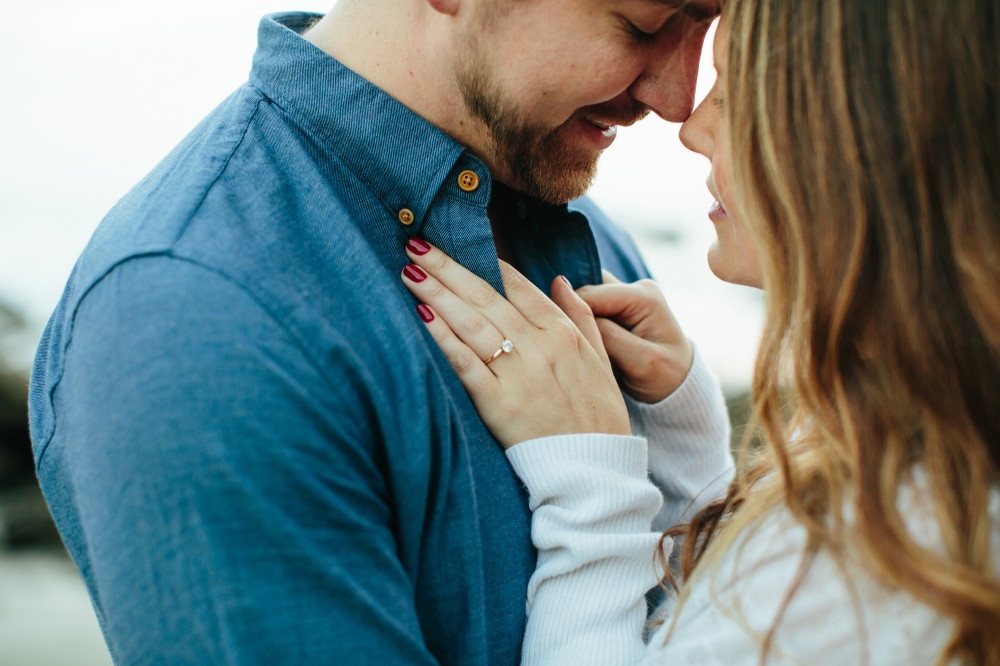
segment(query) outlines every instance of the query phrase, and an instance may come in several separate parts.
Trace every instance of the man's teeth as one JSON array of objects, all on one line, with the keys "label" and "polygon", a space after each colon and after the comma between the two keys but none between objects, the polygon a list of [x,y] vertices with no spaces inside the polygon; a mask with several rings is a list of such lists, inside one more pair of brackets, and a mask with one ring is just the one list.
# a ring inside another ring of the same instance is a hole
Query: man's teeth
[{"label": "man's teeth", "polygon": [[600,130],[605,137],[610,138],[616,135],[617,131],[617,125],[611,125],[592,119],[588,119],[592,124]]}]

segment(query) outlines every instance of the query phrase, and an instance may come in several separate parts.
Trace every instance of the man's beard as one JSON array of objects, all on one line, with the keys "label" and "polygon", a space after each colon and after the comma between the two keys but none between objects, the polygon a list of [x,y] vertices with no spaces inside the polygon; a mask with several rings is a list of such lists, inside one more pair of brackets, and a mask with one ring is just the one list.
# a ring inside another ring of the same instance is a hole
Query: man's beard
[{"label": "man's beard", "polygon": [[[580,114],[576,113],[567,121],[554,129],[534,123],[527,119],[491,78],[479,53],[471,52],[463,61],[464,67],[457,72],[457,82],[465,104],[470,113],[484,124],[489,133],[490,149],[497,166],[509,175],[512,186],[549,203],[563,204],[584,194],[594,179],[600,154],[591,149],[571,145],[567,135]],[[587,107],[588,114],[598,119],[615,121],[621,125],[631,125],[649,113],[647,107],[628,96],[626,104],[608,102]]]}]

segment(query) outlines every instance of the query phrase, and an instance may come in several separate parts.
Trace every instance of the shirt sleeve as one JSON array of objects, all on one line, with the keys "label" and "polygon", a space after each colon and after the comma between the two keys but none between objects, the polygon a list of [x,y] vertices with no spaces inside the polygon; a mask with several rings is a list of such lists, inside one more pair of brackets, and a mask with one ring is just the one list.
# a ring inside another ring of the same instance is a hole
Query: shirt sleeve
[{"label": "shirt sleeve", "polygon": [[735,468],[730,446],[730,424],[725,401],[719,382],[695,346],[693,363],[687,377],[677,390],[659,403],[649,405],[625,396],[633,433],[647,438],[649,446],[649,468],[651,479],[662,491],[664,498],[663,508],[653,523],[654,530],[664,530],[687,520],[701,508],[724,495],[735,474]]},{"label": "shirt sleeve", "polygon": [[411,577],[399,559],[388,489],[380,467],[380,438],[372,408],[357,373],[346,359],[318,368],[290,334],[241,288],[214,272],[177,260],[150,257],[117,267],[88,294],[77,313],[62,379],[55,393],[56,430],[38,465],[41,480],[71,551],[86,580],[116,664],[435,664],[422,638]]},{"label": "shirt sleeve", "polygon": [[644,653],[643,632],[647,609],[644,594],[659,582],[653,563],[661,535],[650,531],[650,524],[662,504],[659,491],[647,480],[646,444],[642,438],[604,435],[576,435],[542,438],[521,443],[506,451],[509,461],[528,488],[532,519],[532,539],[539,552],[537,567],[528,587],[528,620],[522,656],[524,666],[599,664],[610,666],[636,663]]}]

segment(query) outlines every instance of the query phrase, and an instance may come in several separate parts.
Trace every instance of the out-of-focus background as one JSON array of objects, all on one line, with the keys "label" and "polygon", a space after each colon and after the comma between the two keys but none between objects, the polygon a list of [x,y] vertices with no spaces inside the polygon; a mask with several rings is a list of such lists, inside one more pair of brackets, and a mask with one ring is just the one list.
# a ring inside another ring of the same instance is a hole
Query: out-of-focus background
[{"label": "out-of-focus background", "polygon": [[[25,408],[30,361],[42,329],[81,250],[107,210],[215,106],[246,79],[255,45],[257,24],[262,14],[289,9],[325,12],[334,0],[301,0],[290,5],[268,0],[179,0],[167,3],[144,0],[0,0],[0,101],[0,506],[0,666],[82,666],[111,663],[79,574],[61,546],[35,481]],[[653,117],[622,131],[604,157],[591,196],[635,238],[682,325],[724,383],[734,415],[743,409],[762,321],[762,300],[758,292],[721,283],[708,271],[704,255],[715,234],[705,214],[712,200],[704,185],[709,163],[681,148],[676,127]],[[709,48],[703,61],[699,98],[706,93],[713,79]]]}]

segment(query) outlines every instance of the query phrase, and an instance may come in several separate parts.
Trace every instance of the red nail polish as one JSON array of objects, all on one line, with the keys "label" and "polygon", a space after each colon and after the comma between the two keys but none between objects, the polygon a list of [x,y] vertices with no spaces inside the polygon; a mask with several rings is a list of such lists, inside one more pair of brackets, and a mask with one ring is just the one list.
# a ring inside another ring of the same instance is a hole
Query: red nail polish
[{"label": "red nail polish", "polygon": [[423,304],[419,304],[417,307],[417,311],[421,318],[425,323],[431,323],[434,319],[434,315],[430,308]]},{"label": "red nail polish", "polygon": [[405,277],[414,282],[418,283],[423,281],[427,278],[427,274],[419,267],[410,263],[402,270]]},{"label": "red nail polish", "polygon": [[563,275],[559,275],[560,279],[568,286],[572,289],[572,286],[569,280]]},{"label": "red nail polish", "polygon": [[422,256],[426,254],[431,250],[431,246],[420,238],[411,238],[407,241],[406,245],[409,250],[418,256]]}]

